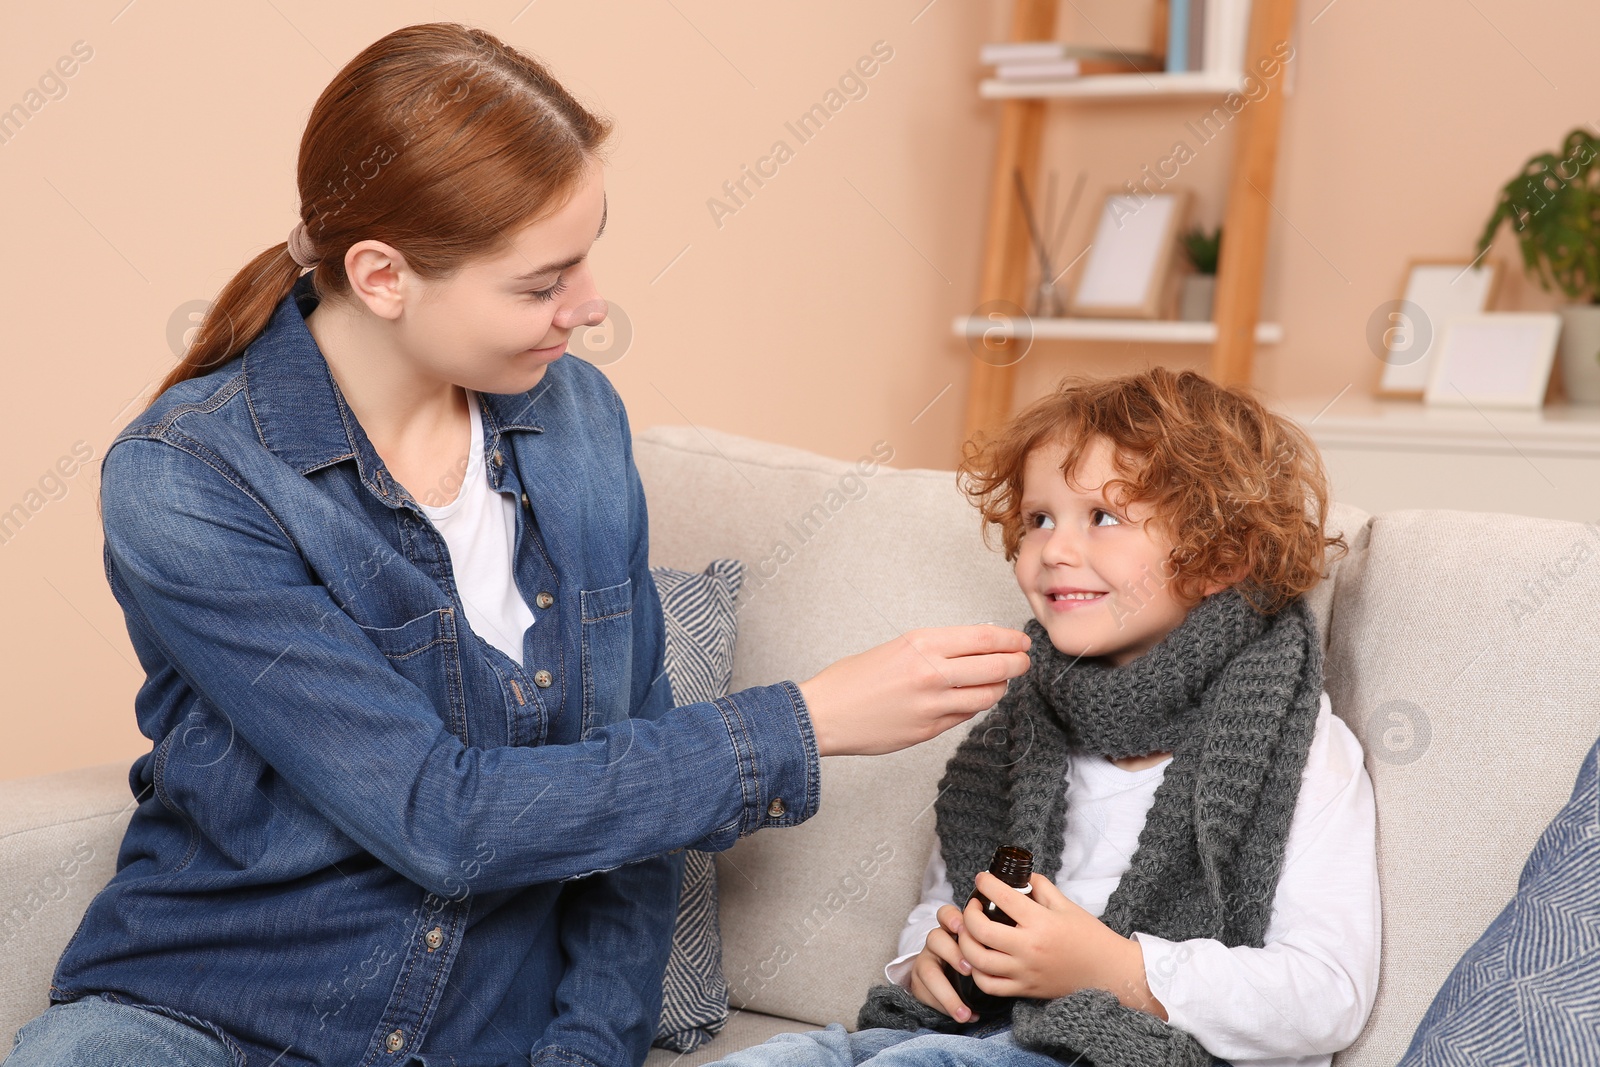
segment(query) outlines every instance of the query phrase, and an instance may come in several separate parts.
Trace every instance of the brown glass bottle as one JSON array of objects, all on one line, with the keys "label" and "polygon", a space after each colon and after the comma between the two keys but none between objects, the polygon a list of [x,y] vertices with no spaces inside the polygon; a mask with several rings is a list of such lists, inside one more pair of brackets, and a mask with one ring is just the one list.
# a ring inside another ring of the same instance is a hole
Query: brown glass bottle
[{"label": "brown glass bottle", "polygon": [[[1027,850],[1016,846],[1000,845],[995,852],[988,871],[1008,885],[1023,892],[1029,892],[1034,856]],[[943,968],[959,998],[977,1016],[992,1016],[1005,1013],[1011,998],[993,996],[980,989],[970,975],[962,974],[946,962]],[[1015,926],[1015,921],[975,888],[970,899],[979,901],[985,917],[994,922]]]}]

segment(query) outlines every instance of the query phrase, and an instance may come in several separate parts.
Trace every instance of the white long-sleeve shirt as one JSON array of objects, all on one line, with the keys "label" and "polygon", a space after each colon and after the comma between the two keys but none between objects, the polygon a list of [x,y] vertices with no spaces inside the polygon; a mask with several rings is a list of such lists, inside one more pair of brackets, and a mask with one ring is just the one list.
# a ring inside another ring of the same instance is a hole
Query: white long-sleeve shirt
[{"label": "white long-sleeve shirt", "polygon": [[[1375,837],[1375,803],[1359,740],[1333,712],[1324,691],[1286,847],[1286,855],[1262,948],[1228,947],[1214,939],[1167,940],[1137,931],[1133,935],[1143,951],[1146,980],[1174,1025],[1190,1033],[1211,1053],[1236,1064],[1258,1067],[1329,1067],[1332,1054],[1354,1042],[1371,1011],[1378,979],[1381,920]],[[1073,755],[1064,776],[1070,793],[1061,868],[1055,880],[1064,895],[1098,918],[1131,860],[1147,813],[1170,760],[1142,770],[1125,771],[1103,757]],[[909,988],[912,962],[937,924],[937,908],[955,902],[937,841],[926,869],[921,902],[912,910],[900,939],[900,956],[886,967],[887,979]]]}]

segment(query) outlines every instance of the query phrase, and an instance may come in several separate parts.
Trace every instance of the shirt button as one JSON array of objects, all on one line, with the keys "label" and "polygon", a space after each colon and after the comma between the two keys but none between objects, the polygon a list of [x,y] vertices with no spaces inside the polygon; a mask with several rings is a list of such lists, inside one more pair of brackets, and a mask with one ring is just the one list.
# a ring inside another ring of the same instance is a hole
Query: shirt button
[{"label": "shirt button", "polygon": [[428,950],[431,951],[438,949],[442,944],[444,939],[441,927],[435,927],[427,932],[424,939]]},{"label": "shirt button", "polygon": [[549,592],[541,591],[536,595],[536,603],[539,608],[549,608],[554,602],[554,598]]},{"label": "shirt button", "polygon": [[770,803],[767,810],[768,816],[775,819],[782,817],[786,812],[786,806],[782,798],[774,798]]},{"label": "shirt button", "polygon": [[397,1052],[403,1047],[405,1039],[404,1031],[400,1029],[395,1029],[386,1036],[385,1046],[390,1053]]},{"label": "shirt button", "polygon": [[541,688],[549,688],[553,683],[553,675],[547,670],[538,670],[533,676],[535,684]]},{"label": "shirt button", "polygon": [[493,463],[497,466],[502,465],[503,461],[503,457],[501,452],[497,450],[493,455],[492,458]]},{"label": "shirt button", "polygon": [[521,493],[521,501],[524,507],[531,507],[529,499],[526,493]]}]

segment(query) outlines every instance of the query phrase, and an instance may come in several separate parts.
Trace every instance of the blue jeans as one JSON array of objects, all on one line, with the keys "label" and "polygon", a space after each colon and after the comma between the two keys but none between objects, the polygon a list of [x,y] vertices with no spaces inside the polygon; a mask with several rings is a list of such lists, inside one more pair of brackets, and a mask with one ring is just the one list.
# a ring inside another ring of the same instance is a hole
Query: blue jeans
[{"label": "blue jeans", "polygon": [[821,1031],[779,1034],[763,1044],[733,1054],[718,1062],[733,1067],[853,1067],[868,1061],[874,1067],[960,1067],[980,1063],[993,1067],[1062,1067],[1063,1061],[1042,1053],[1019,1048],[1012,1038],[1009,1024],[982,1025],[965,1035],[942,1034],[926,1029],[911,1031],[882,1028],[866,1029],[849,1034],[842,1025],[834,1022]]},{"label": "blue jeans", "polygon": [[189,1024],[146,1009],[90,996],[73,1002],[54,1004],[18,1029],[11,1050],[1,1067],[234,1067],[234,1056],[217,1037]]},{"label": "blue jeans", "polygon": [[[1012,1038],[1009,1020],[977,1026],[966,1034],[943,1034],[927,1029],[907,1031],[879,1027],[850,1033],[836,1022],[819,1031],[780,1034],[760,1045],[739,1051],[717,1062],[728,1067],[854,1067],[867,1062],[873,1067],[968,1067],[975,1064],[996,1067],[1070,1067],[1073,1062],[1019,1047]],[[1214,1058],[1215,1067],[1230,1067],[1225,1061]]]}]

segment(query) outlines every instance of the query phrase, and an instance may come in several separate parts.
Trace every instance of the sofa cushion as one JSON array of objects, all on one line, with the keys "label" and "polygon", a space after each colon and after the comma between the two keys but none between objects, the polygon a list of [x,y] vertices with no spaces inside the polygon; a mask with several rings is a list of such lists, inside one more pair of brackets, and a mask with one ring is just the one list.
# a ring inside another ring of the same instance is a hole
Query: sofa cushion
[{"label": "sofa cushion", "polygon": [[[709,853],[687,850],[671,950],[664,977],[662,1008],[655,1044],[670,1051],[689,1052],[708,1041],[724,1026],[728,1011],[726,984],[723,975],[715,864]],[[729,693],[737,620],[735,604],[745,567],[740,560],[714,559],[699,573],[662,567],[651,569],[660,596],[665,624],[665,667],[676,705],[711,701]]]},{"label": "sofa cushion", "polygon": [[[1002,557],[981,545],[976,513],[959,495],[951,472],[889,469],[879,463],[893,448],[864,446],[862,459],[852,463],[708,430],[661,426],[635,436],[635,453],[648,498],[652,563],[691,568],[723,556],[747,563],[732,688],[804,679],[831,663],[918,627],[991,621],[1019,627],[1029,610]],[[819,813],[800,827],[755,834],[718,856],[725,969],[732,1006],[817,1024],[853,1019],[867,988],[893,954],[899,929],[920,894],[921,873],[932,842],[934,787],[960,730],[909,750],[882,757],[824,758]]]},{"label": "sofa cushion", "polygon": [[1339,574],[1333,599],[1327,686],[1334,709],[1362,740],[1376,795],[1383,929],[1380,989],[1368,1027],[1336,1061],[1339,1067],[1365,1067],[1399,1062],[1428,1006],[1458,959],[1513,897],[1519,873],[1542,830],[1566,801],[1580,765],[1600,730],[1600,631],[1593,619],[1600,596],[1600,525],[1482,513],[1411,509],[1374,516]]},{"label": "sofa cushion", "polygon": [[0,918],[0,949],[7,964],[0,971],[0,1050],[9,1050],[15,1030],[47,1008],[49,984],[60,956],[92,898],[111,879],[124,832],[135,806],[127,760],[37,777],[0,782],[0,899],[6,903]]}]

